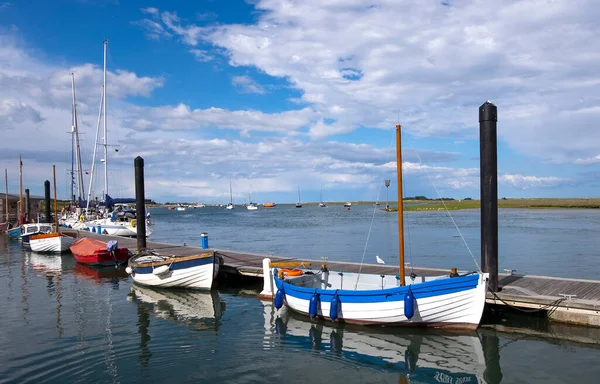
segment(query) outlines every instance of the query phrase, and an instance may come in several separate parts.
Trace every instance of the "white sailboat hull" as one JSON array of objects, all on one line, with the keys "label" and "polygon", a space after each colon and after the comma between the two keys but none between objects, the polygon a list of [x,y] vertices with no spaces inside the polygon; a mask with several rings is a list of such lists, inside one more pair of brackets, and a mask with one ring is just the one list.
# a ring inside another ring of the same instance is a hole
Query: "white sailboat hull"
[{"label": "white sailboat hull", "polygon": [[[98,232],[104,234],[113,236],[130,237],[137,237],[137,227],[131,224],[131,222],[114,222],[109,219],[104,219],[102,220],[98,220],[91,222],[86,223],[86,228],[91,231]],[[152,232],[152,228],[146,224],[146,236],[149,237]]]},{"label": "white sailboat hull", "polygon": [[47,252],[58,253],[67,252],[72,244],[73,245],[76,239],[68,236],[59,236],[47,237],[38,239],[30,238],[30,247],[32,251],[39,252]]}]

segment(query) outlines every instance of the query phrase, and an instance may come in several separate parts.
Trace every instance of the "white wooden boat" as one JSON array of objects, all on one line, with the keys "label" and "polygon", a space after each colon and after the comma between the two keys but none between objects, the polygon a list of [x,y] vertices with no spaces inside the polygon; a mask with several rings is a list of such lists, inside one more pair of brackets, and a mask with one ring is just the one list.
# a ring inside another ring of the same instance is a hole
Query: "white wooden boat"
[{"label": "white wooden boat", "polygon": [[300,319],[285,308],[278,312],[270,302],[263,302],[265,335],[262,347],[275,350],[284,338],[286,346],[299,350],[316,350],[324,354],[326,359],[328,353],[360,365],[367,363],[372,367],[381,369],[387,372],[397,372],[405,377],[398,382],[437,383],[486,383],[484,376],[486,369],[486,362],[482,344],[477,332],[450,332],[436,331],[402,330],[385,328],[369,329],[360,328],[322,321],[316,323]]},{"label": "white wooden boat", "polygon": [[222,263],[222,257],[215,255],[215,251],[208,251],[200,254],[189,256],[157,255],[156,254],[135,256],[130,259],[126,269],[127,273],[131,275],[135,283],[148,286],[166,288],[189,288],[210,290],[219,271],[219,267]]},{"label": "white wooden boat", "polygon": [[41,234],[30,236],[29,240],[29,244],[32,251],[39,252],[60,253],[64,252],[68,252],[71,245],[73,245],[76,240],[75,238],[56,232],[52,232],[54,233]]},{"label": "white wooden boat", "polygon": [[[365,273],[359,274],[330,272],[325,265],[318,271],[305,271],[296,264],[294,269],[284,269],[270,263],[269,258],[263,261],[264,286],[261,297],[275,296],[275,305],[278,310],[284,305],[297,312],[305,315],[356,324],[401,325],[440,327],[459,329],[476,329],[480,322],[485,304],[489,275],[481,272],[458,273],[454,268],[448,275],[433,277],[406,276],[404,269],[404,250],[402,188],[398,187],[398,211],[400,260],[398,277]],[[402,186],[401,125],[396,125],[398,186]]]}]

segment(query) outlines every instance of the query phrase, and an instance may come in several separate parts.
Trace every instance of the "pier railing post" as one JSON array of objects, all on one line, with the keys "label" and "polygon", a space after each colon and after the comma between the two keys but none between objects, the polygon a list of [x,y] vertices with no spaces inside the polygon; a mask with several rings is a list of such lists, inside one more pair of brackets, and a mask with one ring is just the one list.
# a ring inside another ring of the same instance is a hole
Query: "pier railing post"
[{"label": "pier railing post", "polygon": [[481,205],[481,265],[483,272],[490,273],[489,283],[489,287],[493,292],[498,292],[498,201],[497,178],[497,106],[487,101],[479,107],[480,137],[480,183]]},{"label": "pier railing post", "polygon": [[146,248],[146,221],[145,202],[144,179],[144,160],[139,156],[134,159],[135,177],[136,214],[136,218],[137,224],[136,223],[137,235],[137,247],[138,253]]},{"label": "pier railing post", "polygon": [[50,199],[51,199],[50,192],[50,181],[46,180],[44,183],[45,203],[45,222],[48,223],[52,223],[53,221],[51,216],[51,212]]}]

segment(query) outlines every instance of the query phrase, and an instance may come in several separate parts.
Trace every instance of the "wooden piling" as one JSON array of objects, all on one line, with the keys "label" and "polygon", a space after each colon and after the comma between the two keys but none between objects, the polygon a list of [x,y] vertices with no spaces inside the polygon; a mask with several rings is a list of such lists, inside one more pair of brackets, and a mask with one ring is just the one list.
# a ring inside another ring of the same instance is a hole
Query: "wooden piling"
[{"label": "wooden piling", "polygon": [[489,281],[489,288],[494,292],[498,292],[498,212],[497,169],[497,106],[487,101],[479,107],[480,137],[480,183],[481,205],[481,267],[483,271],[490,274]]},{"label": "wooden piling", "polygon": [[45,199],[45,222],[48,223],[52,223],[51,210],[50,202],[51,198],[50,191],[50,181],[46,180],[44,183]]},{"label": "wooden piling", "polygon": [[145,202],[144,179],[144,160],[139,156],[134,159],[135,179],[136,210],[136,217],[137,221],[136,225],[137,233],[137,247],[138,253],[146,248],[146,219]]}]

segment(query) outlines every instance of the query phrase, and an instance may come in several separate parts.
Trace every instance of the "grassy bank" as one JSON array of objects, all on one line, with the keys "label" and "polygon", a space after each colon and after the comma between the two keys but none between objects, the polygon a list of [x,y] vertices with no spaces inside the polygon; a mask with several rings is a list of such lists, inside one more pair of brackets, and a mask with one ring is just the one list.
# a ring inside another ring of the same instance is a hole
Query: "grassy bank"
[{"label": "grassy bank", "polygon": [[[538,198],[534,199],[498,199],[498,208],[542,209],[600,209],[600,198],[588,198],[584,199],[566,198]],[[435,210],[444,209],[444,204],[440,201],[433,201],[406,200],[404,203],[406,211],[431,210]],[[450,201],[445,201],[446,208],[450,210],[473,209],[480,209],[480,200],[452,200]],[[396,201],[390,209],[397,210]]]}]

